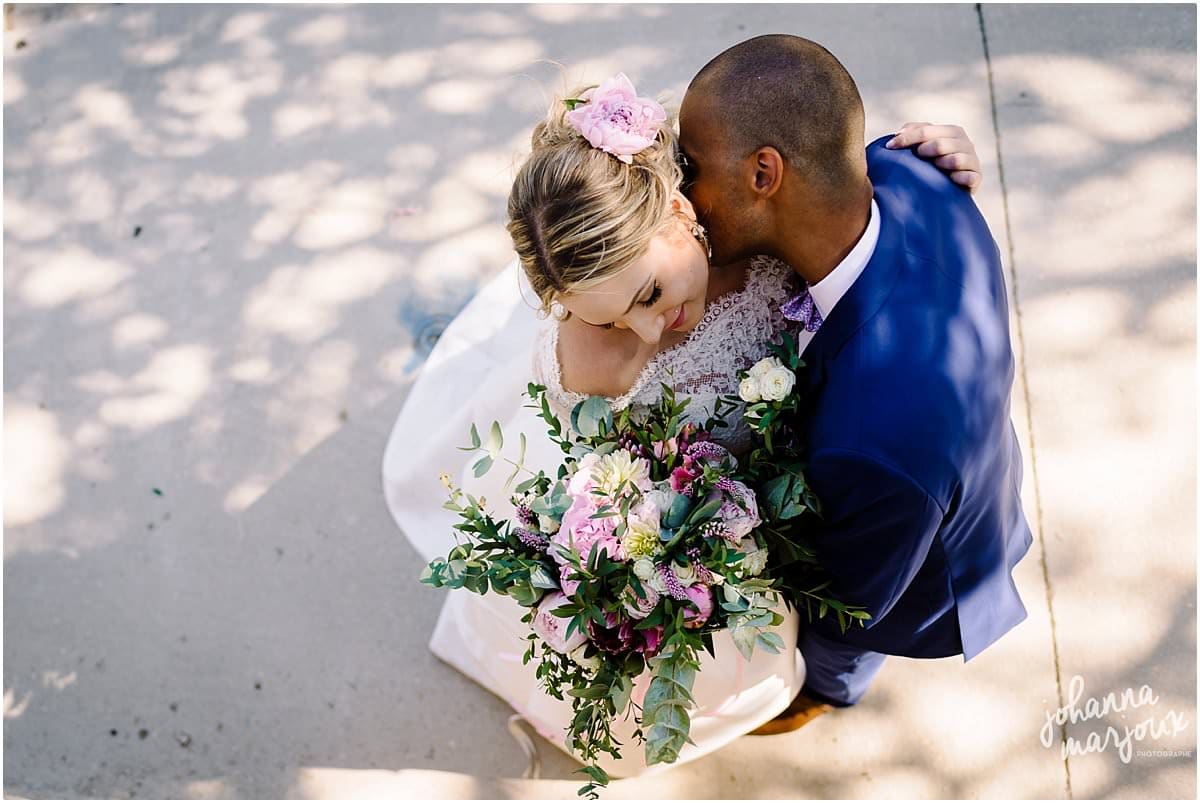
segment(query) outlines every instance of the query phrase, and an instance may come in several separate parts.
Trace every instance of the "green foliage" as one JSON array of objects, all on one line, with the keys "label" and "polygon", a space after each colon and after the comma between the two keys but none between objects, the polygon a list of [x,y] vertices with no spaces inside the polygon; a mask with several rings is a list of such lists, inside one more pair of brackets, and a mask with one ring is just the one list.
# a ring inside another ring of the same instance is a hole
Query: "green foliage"
[{"label": "green foliage", "polygon": [[[814,548],[804,537],[820,508],[806,483],[793,432],[797,400],[751,406],[761,443],[734,468],[732,462],[704,464],[688,495],[671,493],[660,525],[658,565],[688,566],[687,550],[700,548],[701,568],[722,577],[715,613],[697,630],[683,627],[684,617],[696,605],[663,595],[658,606],[632,626],[637,639],[650,628],[662,628],[659,653],[647,657],[635,651],[600,652],[594,628],[608,629],[613,617],[627,617],[624,607],[631,593],[644,597],[647,591],[628,563],[612,559],[595,544],[584,556],[572,544],[553,543],[540,531],[546,518],[559,523],[572,504],[566,483],[586,454],[607,455],[621,447],[652,455],[655,444],[692,437],[694,428],[683,423],[689,399],[677,401],[673,390],[664,384],[662,401],[644,417],[632,415],[629,407],[615,414],[605,399],[593,396],[573,408],[568,427],[550,408],[542,385],[528,385],[529,405],[545,422],[548,435],[564,455],[554,477],[525,468],[526,436],[521,432],[515,462],[504,455],[505,436],[499,423],[493,421],[484,438],[473,424],[465,451],[477,454],[471,469],[478,478],[502,462],[513,467],[504,487],[514,486],[512,503],[543,518],[536,523],[499,520],[478,500],[444,478],[450,493],[445,507],[457,514],[455,547],[423,568],[418,580],[433,587],[505,594],[529,610],[522,621],[532,625],[536,605],[561,588],[559,562],[579,587],[550,613],[565,620],[565,638],[592,627],[582,662],[556,652],[531,631],[523,662],[537,661],[535,675],[547,695],[570,703],[572,715],[566,743],[585,765],[580,771],[589,780],[578,793],[594,799],[610,779],[597,763],[603,753],[619,759],[622,746],[611,733],[615,717],[631,712],[649,764],[675,761],[689,738],[692,695],[701,649],[713,655],[712,633],[727,627],[738,650],[749,659],[755,648],[778,653],[785,645],[775,630],[785,617],[776,609],[785,598],[801,601],[809,616],[837,615],[840,620],[862,622],[868,615],[831,597]],[[719,537],[719,529],[705,526],[716,517],[728,494],[715,486],[724,477],[735,477],[754,489],[764,521],[752,536],[771,558],[763,577],[747,578],[741,564],[745,556]],[[644,491],[630,483],[610,492],[591,518],[617,518],[615,537],[626,534],[626,521]],[[651,479],[661,485],[682,461],[682,455],[669,453],[650,462]],[[740,402],[721,400],[705,428],[710,432],[724,426],[724,416]],[[651,674],[642,706],[632,703],[634,681],[648,670]]]}]

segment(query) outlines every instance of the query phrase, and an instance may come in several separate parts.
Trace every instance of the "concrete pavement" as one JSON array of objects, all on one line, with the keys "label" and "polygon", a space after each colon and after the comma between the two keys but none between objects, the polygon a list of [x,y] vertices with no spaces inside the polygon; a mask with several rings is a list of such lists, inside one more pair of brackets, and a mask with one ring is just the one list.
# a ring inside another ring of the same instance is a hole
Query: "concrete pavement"
[{"label": "concrete pavement", "polygon": [[[414,582],[421,563],[387,514],[377,476],[385,440],[413,377],[444,323],[512,256],[502,222],[507,185],[548,96],[565,82],[626,71],[640,88],[681,97],[690,75],[724,47],[762,32],[796,32],[826,44],[854,74],[867,104],[869,138],[919,118],[964,124],[983,157],[986,181],[977,199],[1005,255],[1019,368],[1012,402],[1026,464],[1023,498],[1037,541],[1016,576],[1030,619],[973,662],[891,660],[864,702],[781,737],[746,737],[694,764],[612,784],[605,797],[1101,797],[1195,797],[1195,8],[1191,6],[137,6],[54,8],[16,6],[4,41],[4,285],[5,289],[4,792],[21,797],[574,797],[573,764],[544,746],[543,780],[520,780],[524,758],[505,728],[509,707],[442,665],[425,649],[443,594]],[[1048,714],[1067,704],[1076,675],[1086,698],[1150,686],[1155,703],[1051,728],[1050,748],[1039,739]],[[1168,717],[1173,710],[1189,723],[1182,733],[1132,743],[1128,764],[1115,747],[1063,759],[1061,742]]]}]

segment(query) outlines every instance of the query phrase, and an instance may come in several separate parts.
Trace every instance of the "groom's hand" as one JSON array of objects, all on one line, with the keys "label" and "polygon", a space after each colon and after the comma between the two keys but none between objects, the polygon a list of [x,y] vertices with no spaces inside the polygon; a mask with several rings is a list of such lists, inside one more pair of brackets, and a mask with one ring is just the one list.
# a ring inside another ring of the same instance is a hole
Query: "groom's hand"
[{"label": "groom's hand", "polygon": [[974,145],[962,127],[953,125],[936,125],[924,122],[911,122],[905,124],[886,146],[892,149],[901,149],[917,145],[916,153],[924,158],[931,159],[936,166],[949,173],[951,180],[969,189],[972,193],[981,186],[983,178],[980,161]]}]

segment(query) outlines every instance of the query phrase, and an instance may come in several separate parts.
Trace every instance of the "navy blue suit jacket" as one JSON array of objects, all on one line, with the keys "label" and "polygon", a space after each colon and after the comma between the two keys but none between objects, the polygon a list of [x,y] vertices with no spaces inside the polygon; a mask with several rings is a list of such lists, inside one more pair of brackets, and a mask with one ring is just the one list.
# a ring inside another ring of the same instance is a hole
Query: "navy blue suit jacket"
[{"label": "navy blue suit jacket", "polygon": [[818,554],[835,579],[830,591],[847,603],[865,605],[873,620],[842,635],[836,621],[820,620],[811,626],[836,641],[887,654],[926,658],[963,654],[968,661],[1027,616],[1010,573],[1033,541],[1018,498],[1023,465],[1009,411],[1015,365],[1009,337],[1007,298],[998,247],[972,198],[937,168],[908,151],[883,148],[884,137],[867,147],[868,169],[881,217],[878,244],[864,271],[831,312],[802,355],[808,366],[800,380],[806,400],[807,479],[823,504],[823,518],[815,530]]}]

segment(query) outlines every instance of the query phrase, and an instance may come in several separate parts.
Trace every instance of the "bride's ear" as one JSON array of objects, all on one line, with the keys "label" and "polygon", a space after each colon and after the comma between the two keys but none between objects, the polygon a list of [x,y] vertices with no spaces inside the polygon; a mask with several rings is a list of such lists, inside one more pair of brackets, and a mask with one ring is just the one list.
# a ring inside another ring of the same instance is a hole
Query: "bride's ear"
[{"label": "bride's ear", "polygon": [[697,217],[694,208],[689,200],[679,190],[675,190],[672,194],[671,203],[672,213],[682,215],[692,221],[696,221]]}]

